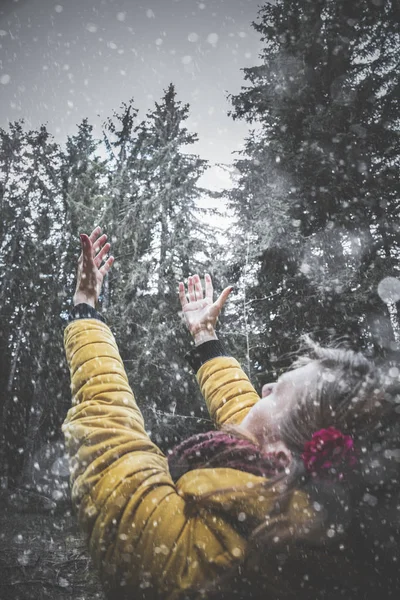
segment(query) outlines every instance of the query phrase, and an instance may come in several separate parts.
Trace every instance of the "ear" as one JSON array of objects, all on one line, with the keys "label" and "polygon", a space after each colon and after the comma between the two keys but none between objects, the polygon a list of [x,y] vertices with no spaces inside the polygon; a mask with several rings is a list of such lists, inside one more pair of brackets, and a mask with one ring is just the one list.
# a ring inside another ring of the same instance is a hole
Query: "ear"
[{"label": "ear", "polygon": [[280,440],[267,444],[262,448],[265,453],[274,455],[277,461],[284,467],[288,466],[290,463],[292,458],[292,454],[284,442]]}]

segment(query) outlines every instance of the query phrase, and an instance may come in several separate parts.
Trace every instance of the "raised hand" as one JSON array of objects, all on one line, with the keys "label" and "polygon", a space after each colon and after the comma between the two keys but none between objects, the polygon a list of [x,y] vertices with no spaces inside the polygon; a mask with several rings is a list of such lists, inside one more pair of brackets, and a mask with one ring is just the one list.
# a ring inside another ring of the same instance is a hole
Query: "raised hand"
[{"label": "raised hand", "polygon": [[185,288],[183,282],[179,282],[179,298],[181,303],[183,315],[187,326],[190,332],[194,337],[196,341],[204,341],[215,338],[215,326],[219,315],[223,306],[232,290],[232,286],[225,288],[217,300],[213,303],[213,287],[212,280],[209,274],[205,274],[205,292],[203,295],[203,289],[199,274],[188,278],[188,295],[186,295]]},{"label": "raised hand", "polygon": [[110,249],[110,244],[106,243],[107,235],[101,235],[101,227],[96,227],[89,237],[86,233],[80,235],[82,250],[78,260],[77,283],[73,301],[74,305],[81,303],[85,303],[91,305],[94,309],[98,300],[102,286],[104,277],[110,269],[114,261],[114,257],[110,256],[102,266],[102,263]]}]

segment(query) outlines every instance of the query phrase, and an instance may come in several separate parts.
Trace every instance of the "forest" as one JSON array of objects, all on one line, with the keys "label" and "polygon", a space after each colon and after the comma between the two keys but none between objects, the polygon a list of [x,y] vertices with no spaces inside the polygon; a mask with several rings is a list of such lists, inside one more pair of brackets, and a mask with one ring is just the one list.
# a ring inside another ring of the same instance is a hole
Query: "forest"
[{"label": "forest", "polygon": [[[60,502],[68,506],[68,482],[64,467],[61,425],[72,400],[63,347],[63,333],[72,305],[80,232],[89,232],[99,224],[112,242],[115,265],[108,276],[99,308],[115,335],[133,389],[150,435],[165,452],[183,435],[212,428],[194,378],[184,358],[192,343],[180,319],[177,284],[193,273],[211,272],[217,292],[230,283],[235,288],[219,323],[219,334],[228,350],[241,362],[257,390],[289,366],[304,332],[321,342],[340,340],[379,362],[398,363],[399,347],[395,290],[389,299],[378,293],[381,280],[400,277],[399,176],[399,8],[395,0],[318,0],[281,0],[263,5],[252,23],[263,44],[260,65],[244,68],[245,84],[239,93],[227,95],[230,117],[249,125],[243,150],[233,157],[231,188],[217,193],[198,184],[209,164],[190,150],[198,136],[185,125],[191,109],[172,82],[144,116],[137,111],[134,98],[125,100],[103,124],[103,137],[95,138],[89,114],[63,144],[57,143],[45,124],[32,131],[22,119],[0,130],[0,500],[18,508],[20,502],[38,502],[42,509],[55,510]],[[203,208],[201,202],[206,197],[213,208]]]}]

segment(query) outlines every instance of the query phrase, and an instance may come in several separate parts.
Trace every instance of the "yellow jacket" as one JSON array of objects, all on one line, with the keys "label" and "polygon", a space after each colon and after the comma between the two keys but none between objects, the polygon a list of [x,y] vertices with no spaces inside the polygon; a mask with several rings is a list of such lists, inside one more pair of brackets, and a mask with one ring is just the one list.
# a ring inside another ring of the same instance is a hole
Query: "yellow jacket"
[{"label": "yellow jacket", "polygon": [[[185,593],[202,587],[242,561],[245,555],[247,543],[243,530],[244,517],[249,531],[269,521],[275,529],[278,522],[282,535],[306,526],[312,516],[306,497],[302,492],[294,492],[281,515],[271,516],[277,493],[272,489],[255,494],[252,490],[264,478],[229,468],[203,469],[187,472],[175,484],[169,473],[167,459],[146,433],[142,417],[129,384],[115,340],[108,326],[96,319],[81,319],[71,323],[65,330],[65,347],[71,375],[72,404],[63,426],[70,461],[73,505],[77,508],[80,526],[87,533],[90,552],[99,570],[105,589],[114,590],[112,598],[123,597],[170,600],[183,598]],[[216,426],[239,423],[259,398],[237,361],[229,357],[218,357],[206,362],[196,374],[200,388]],[[229,494],[217,493],[222,488],[235,488]]]}]

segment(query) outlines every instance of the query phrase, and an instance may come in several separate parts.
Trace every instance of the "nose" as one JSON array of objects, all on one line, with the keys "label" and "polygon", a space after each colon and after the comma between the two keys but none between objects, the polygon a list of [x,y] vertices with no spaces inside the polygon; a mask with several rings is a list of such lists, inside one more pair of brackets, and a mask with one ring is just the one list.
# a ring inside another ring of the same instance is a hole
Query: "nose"
[{"label": "nose", "polygon": [[261,395],[263,398],[268,396],[268,395],[272,394],[274,388],[276,384],[274,383],[267,383],[269,384],[265,384],[262,388],[262,392]]}]

